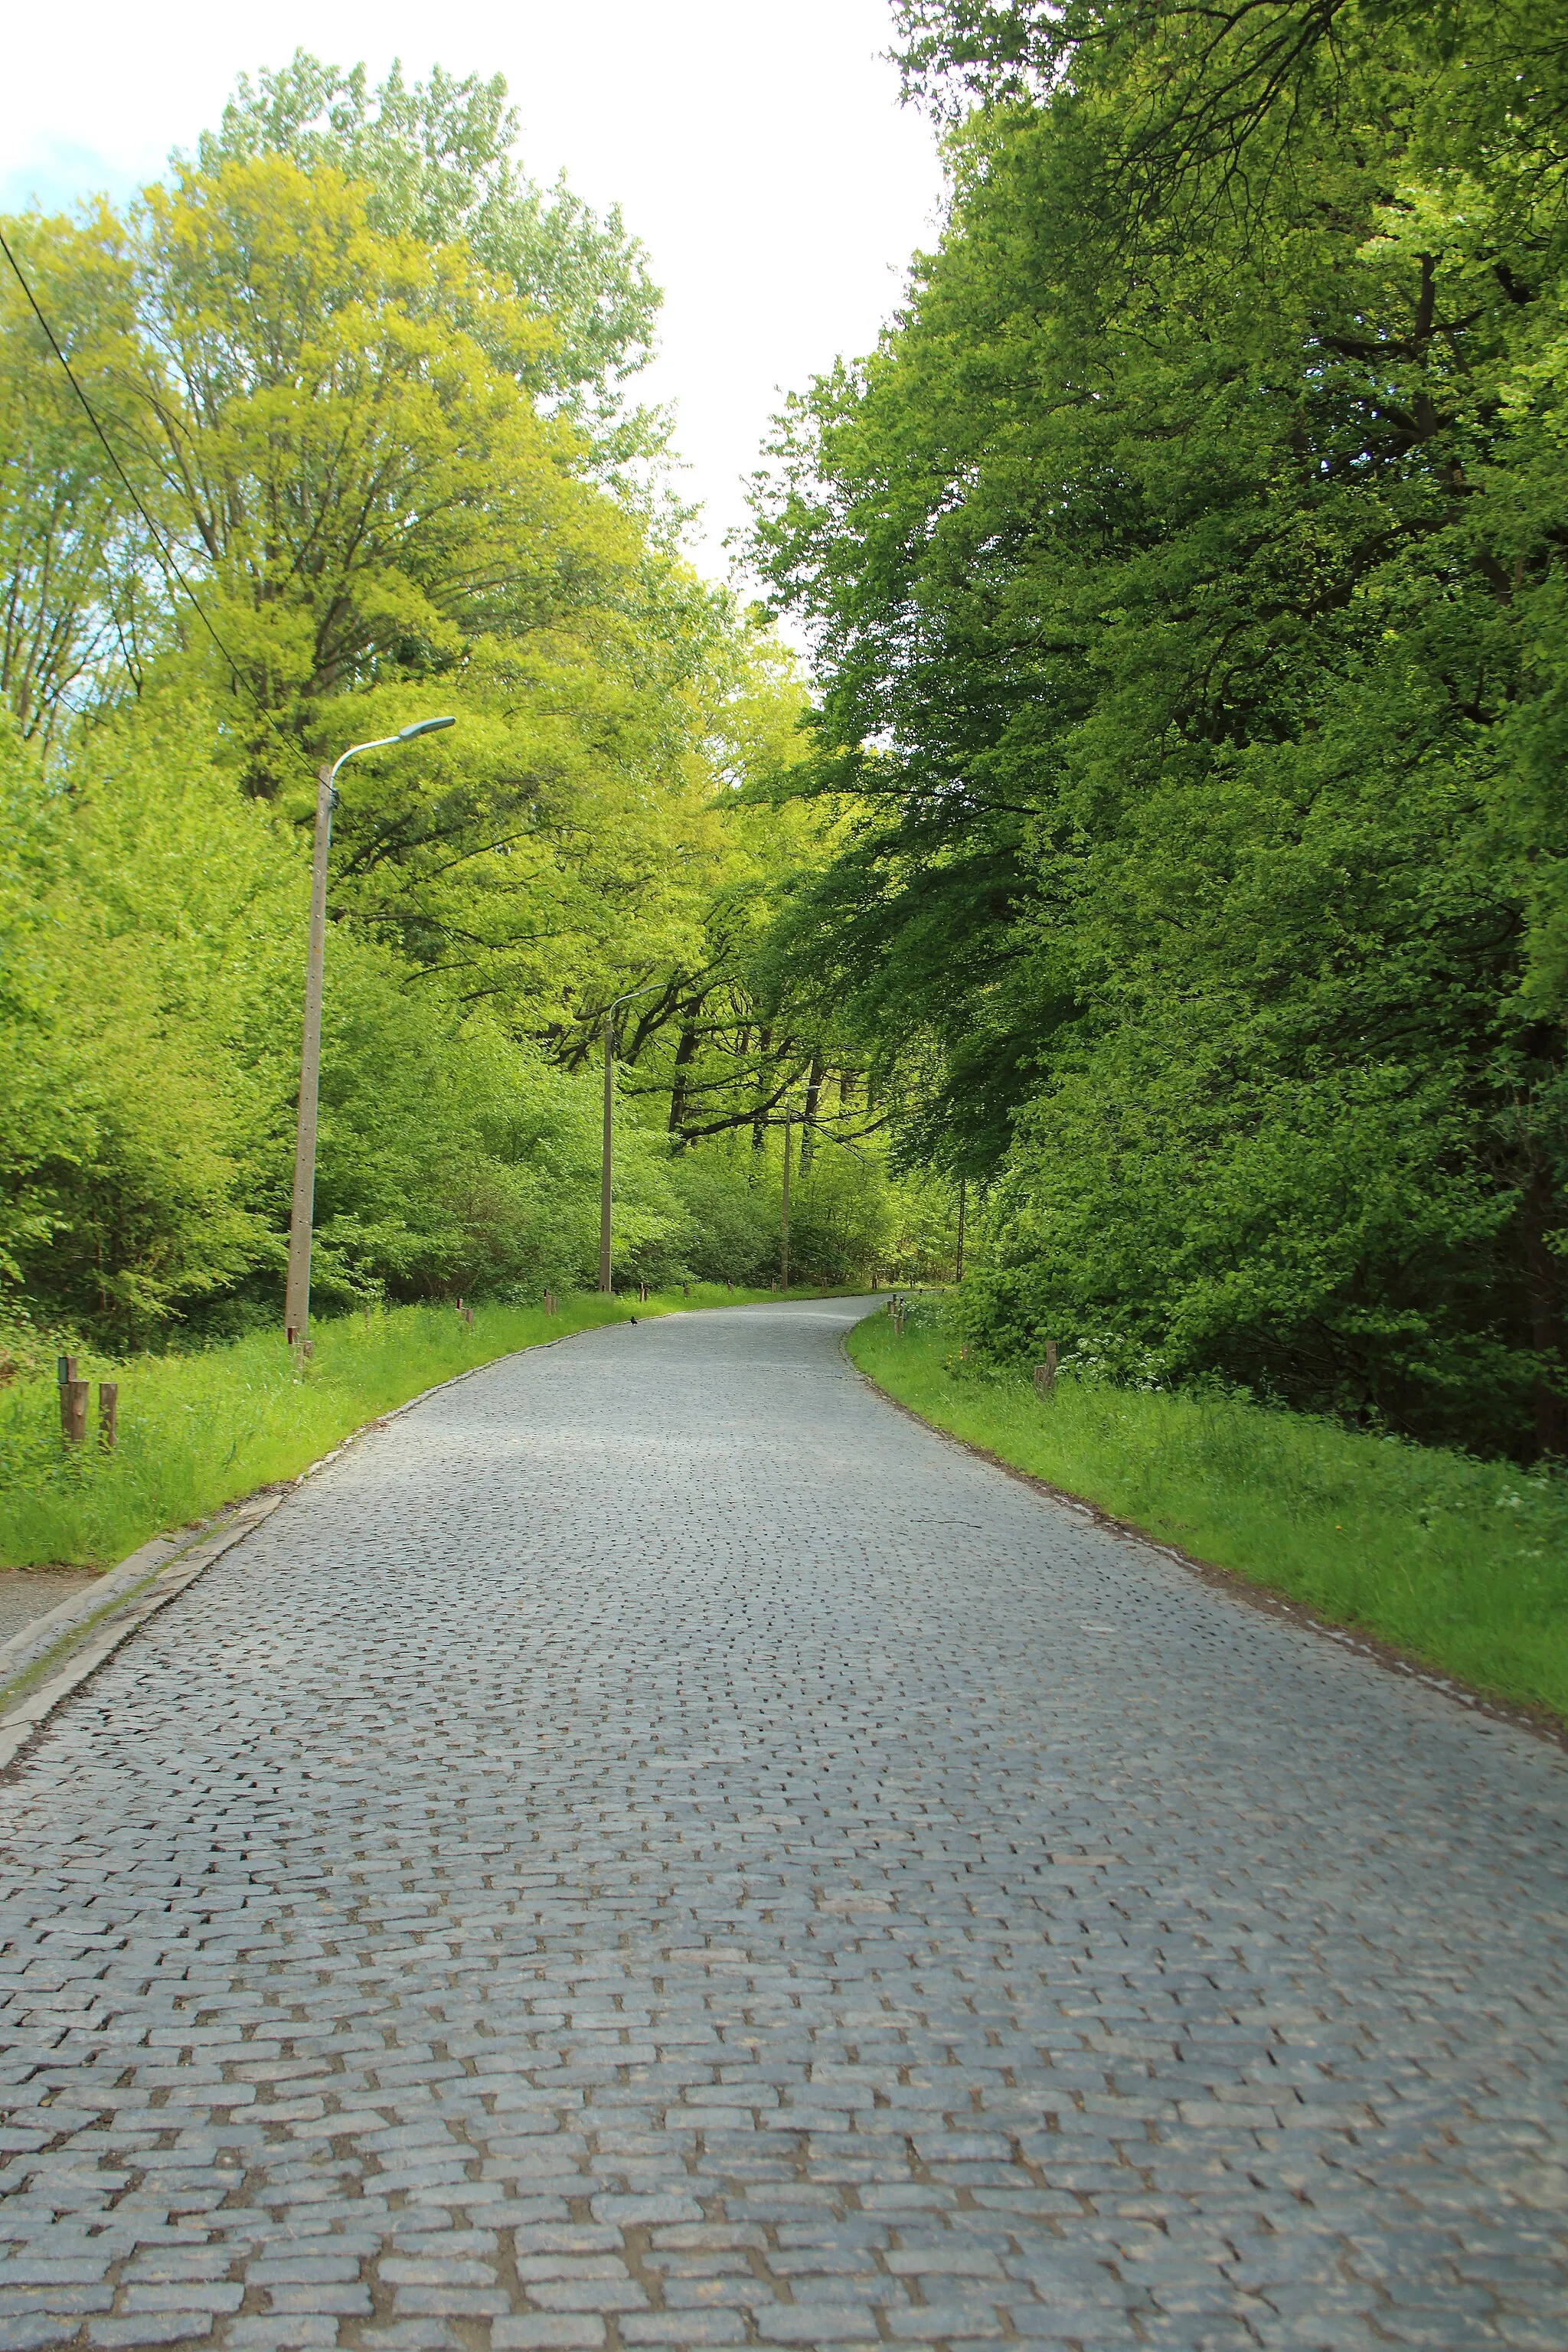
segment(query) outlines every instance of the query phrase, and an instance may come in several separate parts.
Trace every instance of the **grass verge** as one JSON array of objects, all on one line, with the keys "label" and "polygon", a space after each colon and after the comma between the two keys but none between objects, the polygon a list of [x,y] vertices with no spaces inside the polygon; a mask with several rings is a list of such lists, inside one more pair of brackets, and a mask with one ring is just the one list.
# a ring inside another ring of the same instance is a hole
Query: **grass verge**
[{"label": "grass verge", "polygon": [[976,1368],[955,1360],[953,1339],[929,1315],[913,1315],[900,1338],[885,1315],[868,1317],[849,1336],[850,1358],[874,1382],[926,1421],[1204,1560],[1304,1604],[1327,1621],[1358,1630],[1488,1694],[1568,1718],[1568,1479],[1352,1432],[1336,1423],[1222,1397],[1122,1391],[1063,1380],[1049,1399],[1037,1398],[1026,1375]]},{"label": "grass verge", "polygon": [[605,1324],[682,1311],[777,1299],[779,1293],[693,1285],[689,1292],[605,1300],[595,1294],[564,1295],[553,1318],[539,1307],[477,1307],[471,1329],[448,1307],[405,1307],[316,1325],[315,1353],[300,1380],[281,1338],[261,1334],[195,1354],[138,1358],[125,1362],[81,1358],[82,1374],[119,1381],[119,1446],[106,1456],[92,1443],[68,1451],[60,1444],[57,1391],[52,1381],[22,1381],[0,1394],[0,1567],[112,1564],[154,1534],[196,1521],[247,1493],[297,1475],[353,1431],[444,1381],[514,1351]]}]

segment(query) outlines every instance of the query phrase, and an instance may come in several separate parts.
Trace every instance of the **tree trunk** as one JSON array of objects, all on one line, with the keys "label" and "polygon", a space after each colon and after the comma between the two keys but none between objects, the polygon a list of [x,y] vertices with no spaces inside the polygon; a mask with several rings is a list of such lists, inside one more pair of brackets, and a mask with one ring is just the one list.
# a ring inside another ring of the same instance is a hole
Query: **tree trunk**
[{"label": "tree trunk", "polygon": [[766,1078],[761,1066],[770,1051],[772,1041],[771,1027],[759,1028],[757,1045],[759,1063],[758,1083],[759,1107],[752,1121],[752,1147],[754,1151],[762,1152],[765,1145],[766,1114],[760,1099],[766,1095]]},{"label": "tree trunk", "polygon": [[825,1072],[821,1059],[814,1057],[810,1066],[805,1097],[800,1150],[800,1173],[803,1180],[809,1171],[815,1155],[816,1142],[816,1123]]},{"label": "tree trunk", "polygon": [[697,1046],[697,1033],[688,1024],[682,1028],[675,1056],[668,1124],[668,1132],[678,1137],[682,1136],[687,1107],[686,1073],[695,1057]]}]

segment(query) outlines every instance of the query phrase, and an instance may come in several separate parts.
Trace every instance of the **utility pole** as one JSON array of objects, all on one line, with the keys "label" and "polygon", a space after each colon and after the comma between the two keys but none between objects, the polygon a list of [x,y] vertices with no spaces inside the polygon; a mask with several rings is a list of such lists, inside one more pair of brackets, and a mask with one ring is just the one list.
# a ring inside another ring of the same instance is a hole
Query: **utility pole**
[{"label": "utility pole", "polygon": [[613,1013],[605,1013],[603,1039],[604,1085],[599,1271],[598,1288],[601,1294],[611,1294],[613,1287],[611,1262],[612,1223],[612,1181],[614,1084],[614,1031]]},{"label": "utility pole", "polygon": [[613,1290],[611,1257],[612,1228],[614,1107],[614,1014],[621,1005],[661,986],[657,981],[638,990],[629,991],[614,1000],[605,1012],[604,1030],[604,1093],[599,1267],[598,1291],[609,1296]]},{"label": "utility pole", "polygon": [[285,1302],[287,1344],[303,1352],[308,1341],[323,986],[327,881],[336,776],[345,761],[362,752],[390,746],[455,725],[455,719],[448,716],[416,722],[392,737],[349,747],[335,763],[324,764],[319,772],[314,838],[295,1160]]},{"label": "utility pole", "polygon": [[781,1292],[786,1296],[789,1286],[789,1233],[793,1115],[786,1103],[784,1128],[782,1204]]}]

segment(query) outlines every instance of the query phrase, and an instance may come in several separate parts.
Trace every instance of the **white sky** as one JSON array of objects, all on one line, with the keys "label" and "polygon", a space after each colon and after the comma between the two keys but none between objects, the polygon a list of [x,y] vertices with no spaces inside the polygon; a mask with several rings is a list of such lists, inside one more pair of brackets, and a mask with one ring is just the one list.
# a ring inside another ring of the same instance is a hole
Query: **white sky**
[{"label": "white sky", "polygon": [[279,0],[251,13],[180,0],[80,0],[54,7],[12,3],[0,89],[0,208],[17,209],[36,198],[55,208],[100,188],[121,197],[216,119],[238,71],[283,63],[299,46],[343,67],[363,58],[376,77],[399,54],[411,79],[438,61],[455,73],[502,71],[521,116],[523,166],[546,183],[563,167],[577,191],[600,209],[618,200],[666,291],[659,362],[640,379],[647,396],[677,403],[685,488],[706,508],[692,549],[707,571],[725,571],[722,534],[744,518],[742,486],[784,390],[800,388],[838,355],[865,352],[897,303],[910,251],[932,241],[942,179],[930,125],[898,103],[887,0],[606,0],[572,13],[554,0],[448,0],[434,10],[396,0]]}]

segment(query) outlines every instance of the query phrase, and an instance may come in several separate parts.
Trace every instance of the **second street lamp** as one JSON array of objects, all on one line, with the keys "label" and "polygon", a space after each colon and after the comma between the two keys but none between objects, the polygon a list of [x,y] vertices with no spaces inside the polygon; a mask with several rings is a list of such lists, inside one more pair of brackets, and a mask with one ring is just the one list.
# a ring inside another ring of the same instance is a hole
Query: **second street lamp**
[{"label": "second street lamp", "polygon": [[319,772],[296,1149],[285,1307],[287,1343],[304,1349],[308,1328],[314,1195],[328,866],[337,774],[347,761],[362,752],[399,744],[456,725],[455,717],[443,716],[415,722],[390,737],[351,746],[334,763],[324,764]]}]

